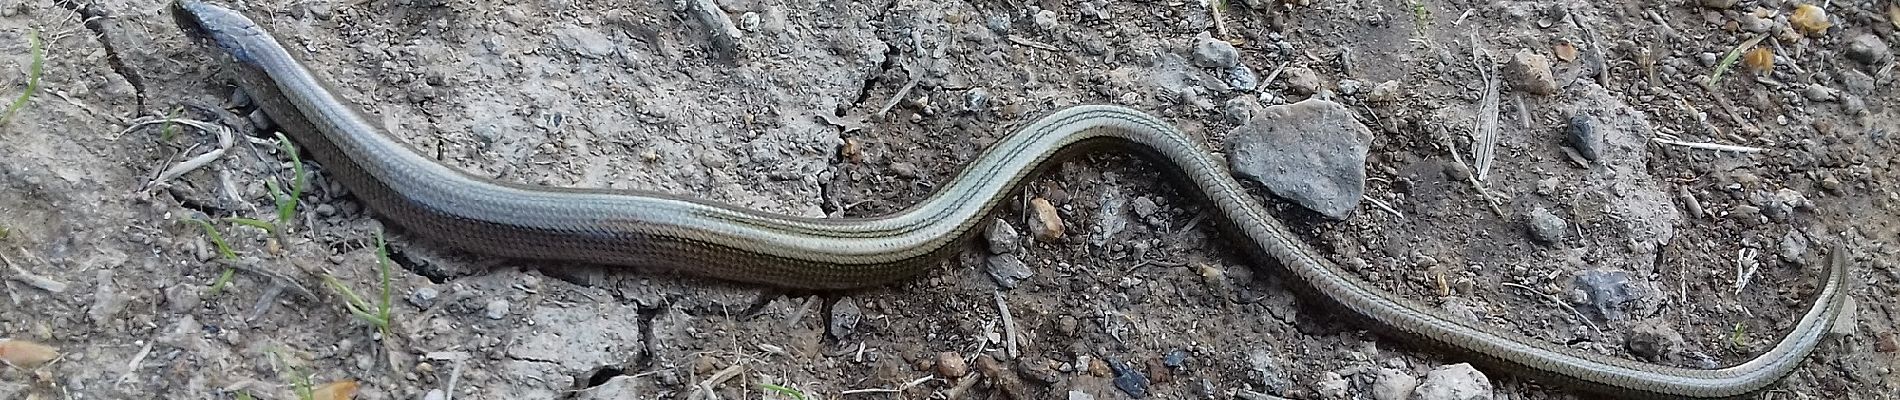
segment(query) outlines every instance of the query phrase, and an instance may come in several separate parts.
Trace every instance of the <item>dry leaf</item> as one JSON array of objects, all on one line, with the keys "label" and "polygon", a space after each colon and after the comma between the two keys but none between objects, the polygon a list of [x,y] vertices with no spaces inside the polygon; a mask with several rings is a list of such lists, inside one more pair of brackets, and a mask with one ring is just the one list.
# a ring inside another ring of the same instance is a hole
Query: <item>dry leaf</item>
[{"label": "dry leaf", "polygon": [[59,357],[59,353],[56,348],[33,342],[23,340],[7,339],[0,339],[0,362],[24,368],[33,368]]},{"label": "dry leaf", "polygon": [[1802,4],[1797,6],[1793,14],[1789,17],[1789,21],[1792,26],[1804,34],[1812,35],[1824,32],[1832,26],[1825,11],[1819,7],[1809,4]]},{"label": "dry leaf", "polygon": [[1578,49],[1569,43],[1563,42],[1556,45],[1553,51],[1556,57],[1561,60],[1567,62],[1574,61],[1578,55]]},{"label": "dry leaf", "polygon": [[1768,71],[1773,68],[1774,60],[1774,54],[1771,48],[1765,47],[1758,47],[1746,52],[1743,58],[1743,63],[1749,71],[1758,73]]},{"label": "dry leaf", "polygon": [[357,391],[359,384],[353,380],[343,380],[326,384],[312,391],[312,400],[349,400],[353,398]]}]

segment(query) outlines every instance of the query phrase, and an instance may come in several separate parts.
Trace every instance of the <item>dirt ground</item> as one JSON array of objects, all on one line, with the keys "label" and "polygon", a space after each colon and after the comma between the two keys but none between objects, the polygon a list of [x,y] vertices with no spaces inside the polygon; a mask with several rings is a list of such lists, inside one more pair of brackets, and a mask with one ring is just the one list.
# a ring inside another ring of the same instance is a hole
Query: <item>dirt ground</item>
[{"label": "dirt ground", "polygon": [[[392,133],[449,164],[485,176],[540,185],[661,190],[799,216],[880,215],[921,200],[990,142],[1045,113],[1081,103],[1121,104],[1159,115],[1220,150],[1237,123],[1232,108],[1325,96],[1348,106],[1375,135],[1366,164],[1368,202],[1340,221],[1263,196],[1307,241],[1382,289],[1583,351],[1696,368],[1735,364],[1771,347],[1812,300],[1828,248],[1850,251],[1853,307],[1806,363],[1762,398],[1900,399],[1896,351],[1900,286],[1900,108],[1893,54],[1900,7],[1890,0],[1822,1],[1831,28],[1803,35],[1792,1],[1232,1],[716,1],[741,35],[728,44],[676,1],[295,0],[239,3]],[[999,287],[986,268],[989,252],[974,242],[936,270],[889,286],[842,292],[798,292],[611,267],[480,257],[435,247],[381,223],[310,162],[314,176],[279,236],[226,218],[276,219],[272,182],[291,182],[293,162],[253,120],[217,56],[179,32],[162,1],[0,0],[0,99],[27,91],[35,30],[44,43],[39,88],[0,133],[0,337],[54,345],[62,357],[43,366],[0,366],[0,398],[293,398],[307,385],[354,380],[363,399],[467,398],[685,398],[704,387],[721,398],[791,399],[772,384],[818,398],[1007,398],[1000,386],[1020,385],[1024,398],[1130,398],[1134,379],[1154,398],[1231,398],[1261,393],[1298,399],[1372,398],[1382,370],[1413,376],[1467,360],[1386,338],[1289,291],[1264,263],[1233,251],[1198,203],[1129,154],[1096,154],[1062,164],[1017,195],[1050,199],[1069,230],[1064,240],[1024,242],[1023,258],[1035,273],[1014,288]],[[375,303],[381,293],[375,237],[386,231],[393,268],[387,331],[352,315],[326,274]],[[236,142],[210,165],[155,185],[160,170],[219,147],[216,134],[137,120],[168,115],[232,128]],[[1230,42],[1259,87],[1193,61],[1200,34]],[[1495,157],[1479,192],[1469,180],[1474,131],[1492,114],[1499,118]],[[1573,277],[1624,274],[1634,300],[1598,310]],[[1738,63],[1710,87],[1702,84],[1729,52],[1760,33],[1774,63],[1766,72]],[[1485,369],[1498,398],[1573,398],[1566,389]],[[1566,152],[1565,137],[1580,114],[1605,134],[1599,162],[1578,164]],[[1548,59],[1552,94],[1506,66],[1521,51]],[[1530,216],[1547,212],[1567,222],[1549,243],[1534,237]],[[1503,82],[1495,114],[1485,113],[1483,72],[1498,69]],[[1760,148],[1760,152],[1720,151],[1659,142],[1654,138]],[[194,219],[210,221],[234,254],[225,258]],[[1020,200],[997,216],[1028,233]],[[1643,351],[1659,333],[1667,352]]]}]

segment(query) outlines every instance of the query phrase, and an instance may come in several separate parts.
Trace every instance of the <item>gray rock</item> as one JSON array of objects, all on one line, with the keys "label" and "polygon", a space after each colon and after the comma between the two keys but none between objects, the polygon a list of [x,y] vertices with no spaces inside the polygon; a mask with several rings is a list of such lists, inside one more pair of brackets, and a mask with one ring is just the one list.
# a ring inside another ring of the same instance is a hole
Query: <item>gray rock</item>
[{"label": "gray rock", "polygon": [[1859,325],[1859,320],[1858,316],[1859,312],[1858,302],[1853,297],[1849,296],[1845,301],[1839,314],[1837,314],[1834,321],[1830,324],[1830,334],[1837,336],[1851,335],[1858,331]]},{"label": "gray rock", "polygon": [[1033,270],[1028,267],[1026,263],[1015,254],[1002,254],[989,257],[986,263],[988,272],[998,285],[1008,289],[1013,289],[1022,281],[1034,275]]},{"label": "gray rock", "polygon": [[1244,177],[1261,183],[1276,195],[1334,219],[1345,219],[1364,196],[1365,160],[1372,137],[1371,132],[1357,120],[1357,116],[1342,105],[1330,101],[1310,99],[1289,105],[1267,107],[1231,133],[1228,149],[1229,160],[1234,171]]},{"label": "gray rock", "polygon": [[565,308],[557,307],[536,307],[531,310],[524,310],[532,324],[523,324],[515,327],[514,342],[508,345],[506,352],[510,358],[525,360],[538,360],[557,364],[562,374],[579,375],[601,368],[631,363],[644,346],[637,308],[609,302]]},{"label": "gray rock", "polygon": [[1253,69],[1245,65],[1237,65],[1227,70],[1229,78],[1228,83],[1233,89],[1243,91],[1251,91],[1257,89],[1259,85],[1259,78]]},{"label": "gray rock", "polygon": [[554,33],[557,43],[562,47],[568,48],[585,57],[598,59],[613,55],[615,48],[613,41],[603,34],[595,30],[578,27],[557,28]]},{"label": "gray rock", "polygon": [[1880,65],[1892,58],[1892,54],[1887,45],[1876,35],[1869,33],[1859,35],[1850,40],[1848,47],[1847,56],[1855,61],[1870,65]]},{"label": "gray rock", "polygon": [[439,388],[437,389],[432,389],[427,392],[422,396],[422,400],[447,400],[446,392]]},{"label": "gray rock", "polygon": [[862,317],[861,311],[855,300],[849,297],[845,297],[836,302],[832,307],[829,322],[829,332],[834,339],[843,340],[853,335]]},{"label": "gray rock", "polygon": [[1178,369],[1184,367],[1189,355],[1188,351],[1181,349],[1176,349],[1166,353],[1163,359],[1163,365],[1172,368]]},{"label": "gray rock", "polygon": [[1151,199],[1147,197],[1139,197],[1132,200],[1131,208],[1137,217],[1144,219],[1154,216],[1154,214],[1158,209],[1158,205]]},{"label": "gray rock", "polygon": [[1594,312],[1600,319],[1612,321],[1623,319],[1627,313],[1625,309],[1628,304],[1646,296],[1649,292],[1637,286],[1631,279],[1631,275],[1625,271],[1598,268],[1575,272],[1572,281],[1574,297],[1572,301],[1582,306],[1582,310]]},{"label": "gray rock", "polygon": [[1374,372],[1374,378],[1371,389],[1371,395],[1374,400],[1406,400],[1418,385],[1418,379],[1410,374],[1392,368],[1380,368]]},{"label": "gray rock", "polygon": [[1812,83],[1807,86],[1803,92],[1804,95],[1808,100],[1816,102],[1828,102],[1836,100],[1838,96],[1838,91],[1818,83]]},{"label": "gray rock", "polygon": [[1045,9],[1038,12],[1033,16],[1033,22],[1038,29],[1045,31],[1052,31],[1059,27],[1058,15],[1054,11]]},{"label": "gray rock", "polygon": [[1094,396],[1082,391],[1073,389],[1068,392],[1067,397],[1068,400],[1093,400],[1096,398]]},{"label": "gray rock", "polygon": [[1009,254],[1017,252],[1021,249],[1020,235],[1011,224],[999,218],[992,221],[985,234],[989,250],[994,254]]},{"label": "gray rock", "polygon": [[1141,371],[1128,365],[1116,358],[1111,357],[1106,359],[1114,375],[1113,384],[1119,389],[1134,398],[1144,398],[1148,395],[1150,385],[1149,378]]},{"label": "gray rock", "polygon": [[1846,91],[1850,93],[1863,96],[1873,94],[1878,88],[1876,81],[1872,76],[1857,70],[1851,69],[1843,69],[1838,78]]},{"label": "gray rock", "polygon": [[1280,367],[1279,362],[1270,350],[1263,348],[1256,348],[1248,351],[1246,359],[1251,371],[1255,373],[1260,379],[1260,384],[1267,393],[1284,393],[1291,385],[1291,381]]},{"label": "gray rock", "polygon": [[408,302],[420,309],[427,309],[431,307],[439,296],[439,291],[432,287],[422,287],[414,290],[405,298]]},{"label": "gray rock", "polygon": [[1197,66],[1209,68],[1231,68],[1239,63],[1239,51],[1231,44],[1225,41],[1216,39],[1206,36],[1202,36],[1197,38],[1192,48],[1192,59]]},{"label": "gray rock", "polygon": [[1439,367],[1428,373],[1411,394],[1410,400],[1488,400],[1493,398],[1492,385],[1485,375],[1466,363],[1460,363]]},{"label": "gray rock", "polygon": [[1808,261],[1806,256],[1810,246],[1810,242],[1807,236],[1798,231],[1791,230],[1784,235],[1778,248],[1778,255],[1785,260],[1797,264],[1801,264],[1806,265]]},{"label": "gray rock", "polygon": [[491,320],[499,320],[504,318],[509,314],[510,308],[510,303],[504,299],[496,299],[488,302],[484,307],[484,315]]},{"label": "gray rock", "polygon": [[1323,82],[1320,76],[1314,71],[1310,69],[1302,67],[1290,67],[1283,70],[1281,76],[1286,80],[1289,91],[1295,94],[1311,94],[1318,93],[1323,86]]},{"label": "gray rock", "polygon": [[1701,0],[1700,4],[1705,7],[1717,9],[1727,9],[1733,7],[1740,0]]},{"label": "gray rock", "polygon": [[1368,101],[1379,102],[1389,102],[1398,100],[1401,95],[1402,86],[1400,82],[1395,80],[1389,80],[1375,85],[1369,92],[1366,97]]},{"label": "gray rock", "polygon": [[1313,389],[1319,398],[1323,399],[1338,400],[1347,398],[1352,383],[1337,373],[1330,371],[1325,371],[1320,373],[1313,383]]},{"label": "gray rock", "polygon": [[980,112],[988,109],[991,96],[987,90],[983,88],[973,88],[966,92],[964,105],[965,111],[974,112]]},{"label": "gray rock", "polygon": [[1567,235],[1567,221],[1542,207],[1534,207],[1529,216],[1529,226],[1534,239],[1543,243],[1558,243]]},{"label": "gray rock", "polygon": [[1535,53],[1528,49],[1523,49],[1514,54],[1504,68],[1504,73],[1512,86],[1523,92],[1540,95],[1548,95],[1555,94],[1558,88],[1547,57]]},{"label": "gray rock", "polygon": [[1596,127],[1597,122],[1594,118],[1587,115],[1575,115],[1570,118],[1567,133],[1567,139],[1572,147],[1587,160],[1596,161],[1601,157],[1604,145],[1604,138]]},{"label": "gray rock", "polygon": [[1664,320],[1656,318],[1651,318],[1639,321],[1626,330],[1625,346],[1631,354],[1641,359],[1653,362],[1657,362],[1672,358],[1680,352],[1684,341],[1683,337]]},{"label": "gray rock", "polygon": [[1090,243],[1097,246],[1108,246],[1112,243],[1119,244],[1115,241],[1117,236],[1126,229],[1130,222],[1127,207],[1129,200],[1117,187],[1112,185],[1104,188],[1099,197],[1100,207],[1096,217],[1096,223],[1091,228]]}]

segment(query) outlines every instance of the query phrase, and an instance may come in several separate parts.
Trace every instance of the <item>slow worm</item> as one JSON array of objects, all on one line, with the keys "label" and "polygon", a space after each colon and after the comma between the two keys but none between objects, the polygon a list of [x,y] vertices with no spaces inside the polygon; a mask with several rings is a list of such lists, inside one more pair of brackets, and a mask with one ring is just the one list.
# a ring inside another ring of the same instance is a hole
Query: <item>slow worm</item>
[{"label": "slow worm", "polygon": [[379,129],[253,21],[229,9],[194,0],[180,0],[173,11],[181,26],[226,53],[241,85],[260,108],[376,214],[432,242],[475,253],[509,257],[560,260],[678,270],[714,278],[793,288],[833,289],[872,286],[911,276],[936,265],[985,222],[994,208],[1037,171],[1081,152],[1115,149],[1148,155],[1206,202],[1249,254],[1269,256],[1301,288],[1361,317],[1377,332],[1457,354],[1498,371],[1610,395],[1649,398],[1699,398],[1740,396],[1763,389],[1791,372],[1819,342],[1846,297],[1847,260],[1844,250],[1835,250],[1816,302],[1775,347],[1751,360],[1725,369],[1703,370],[1671,367],[1582,352],[1473,321],[1448,316],[1436,308],[1375,289],[1301,241],[1257,203],[1201,143],[1154,116],[1115,106],[1078,106],[1053,113],[1000,140],[927,199],[900,212],[878,217],[825,219],[778,215],[685,197],[650,192],[543,187],[487,179],[435,162]]}]

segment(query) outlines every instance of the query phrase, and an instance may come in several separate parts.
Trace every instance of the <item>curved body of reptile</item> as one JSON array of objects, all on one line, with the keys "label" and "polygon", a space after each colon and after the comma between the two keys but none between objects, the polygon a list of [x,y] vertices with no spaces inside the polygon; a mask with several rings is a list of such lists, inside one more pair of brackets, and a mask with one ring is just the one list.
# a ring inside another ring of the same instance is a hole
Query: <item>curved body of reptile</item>
[{"label": "curved body of reptile", "polygon": [[673,269],[716,278],[796,288],[842,288],[871,286],[914,275],[935,265],[986,221],[990,212],[1032,174],[1077,152],[1105,148],[1131,150],[1153,157],[1203,197],[1243,246],[1277,260],[1291,280],[1334,304],[1361,316],[1381,333],[1458,354],[1492,369],[1605,394],[1649,398],[1737,397],[1761,390],[1791,372],[1818,343],[1845,299],[1846,257],[1836,249],[1816,302],[1771,350],[1737,366],[1713,370],[1683,369],[1585,353],[1441,313],[1438,309],[1373,288],[1297,239],[1246,192],[1201,144],[1159,119],[1137,111],[1111,106],[1080,106],[1056,112],[1000,140],[927,199],[901,212],[874,218],[817,219],[779,215],[661,193],[540,187],[485,179],[435,162],[385,133],[344,101],[257,24],[234,11],[195,0],[181,0],[173,10],[181,25],[229,55],[241,85],[271,118],[374,212],[420,236],[462,250],[493,255]]}]

